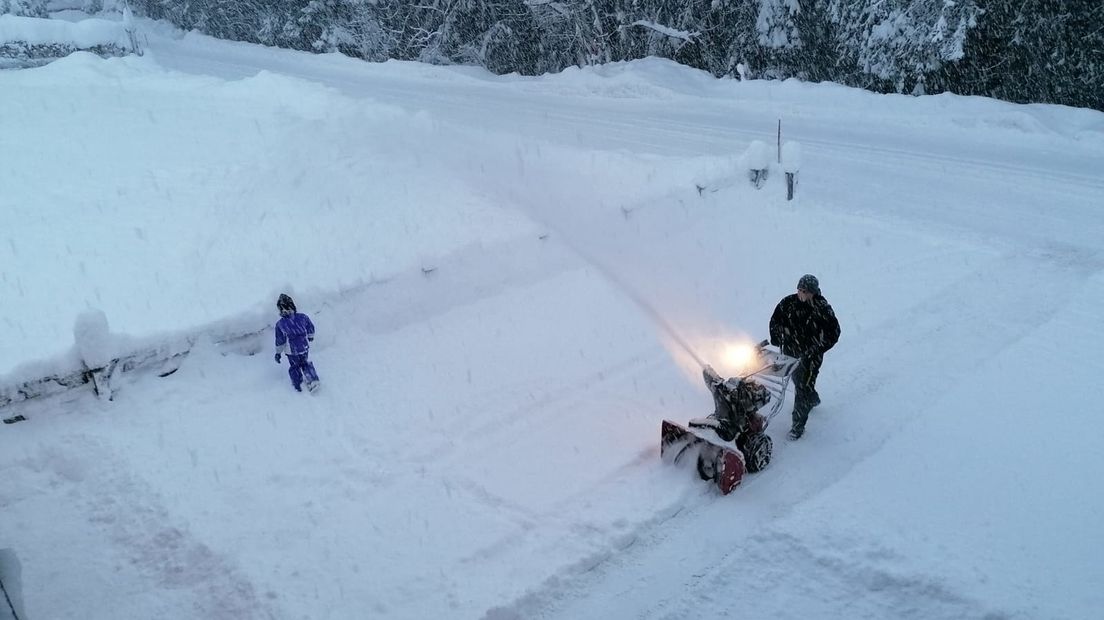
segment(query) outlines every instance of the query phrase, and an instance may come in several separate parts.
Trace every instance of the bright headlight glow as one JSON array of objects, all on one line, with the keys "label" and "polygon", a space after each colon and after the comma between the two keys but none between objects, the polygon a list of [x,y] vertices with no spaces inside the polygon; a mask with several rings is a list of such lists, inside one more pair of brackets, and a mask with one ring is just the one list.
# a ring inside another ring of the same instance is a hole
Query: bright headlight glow
[{"label": "bright headlight glow", "polygon": [[724,352],[724,356],[725,366],[739,371],[749,370],[755,358],[755,353],[754,348],[751,344],[745,343],[733,343],[726,346]]}]

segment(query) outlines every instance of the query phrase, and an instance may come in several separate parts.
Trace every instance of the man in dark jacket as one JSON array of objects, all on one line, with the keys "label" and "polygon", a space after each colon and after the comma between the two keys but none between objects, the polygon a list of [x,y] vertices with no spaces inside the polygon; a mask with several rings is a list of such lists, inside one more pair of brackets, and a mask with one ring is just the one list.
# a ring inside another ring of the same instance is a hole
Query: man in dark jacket
[{"label": "man in dark jacket", "polygon": [[784,354],[799,358],[801,362],[794,373],[795,401],[792,417],[792,428],[788,437],[797,440],[803,435],[809,412],[820,403],[820,398],[815,388],[816,380],[823,361],[823,355],[837,343],[840,335],[840,326],[831,306],[821,293],[817,278],[809,273],[800,278],[796,293],[785,297],[777,304],[770,321],[770,341],[772,345],[779,347]]}]

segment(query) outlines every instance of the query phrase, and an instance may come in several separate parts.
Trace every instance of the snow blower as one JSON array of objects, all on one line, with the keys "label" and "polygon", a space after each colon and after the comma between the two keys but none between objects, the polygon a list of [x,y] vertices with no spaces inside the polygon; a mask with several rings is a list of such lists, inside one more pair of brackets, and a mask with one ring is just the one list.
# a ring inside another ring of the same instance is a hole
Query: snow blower
[{"label": "snow blower", "polygon": [[772,440],[765,432],[769,422],[781,409],[791,376],[800,360],[783,354],[765,340],[754,346],[748,370],[725,380],[709,364],[703,367],[703,377],[714,398],[715,411],[707,417],[692,419],[685,425],[663,419],[661,430],[661,457],[668,462],[678,464],[696,458],[697,471],[701,479],[714,482],[724,495],[740,484],[745,474],[758,472],[770,463],[773,447]]}]

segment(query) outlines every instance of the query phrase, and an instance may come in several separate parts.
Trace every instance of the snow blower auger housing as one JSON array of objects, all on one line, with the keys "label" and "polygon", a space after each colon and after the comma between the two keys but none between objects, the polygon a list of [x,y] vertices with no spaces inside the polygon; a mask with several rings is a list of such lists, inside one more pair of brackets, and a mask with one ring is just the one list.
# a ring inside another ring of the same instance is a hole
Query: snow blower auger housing
[{"label": "snow blower auger housing", "polygon": [[770,419],[782,408],[790,378],[800,360],[768,347],[768,340],[755,345],[750,370],[725,380],[708,364],[703,369],[703,378],[714,398],[715,411],[707,417],[692,419],[685,425],[663,419],[661,430],[661,455],[666,462],[679,463],[695,459],[698,474],[702,479],[715,482],[723,495],[727,494],[741,482],[745,474],[758,472],[770,463],[773,446],[772,440],[765,432]]}]

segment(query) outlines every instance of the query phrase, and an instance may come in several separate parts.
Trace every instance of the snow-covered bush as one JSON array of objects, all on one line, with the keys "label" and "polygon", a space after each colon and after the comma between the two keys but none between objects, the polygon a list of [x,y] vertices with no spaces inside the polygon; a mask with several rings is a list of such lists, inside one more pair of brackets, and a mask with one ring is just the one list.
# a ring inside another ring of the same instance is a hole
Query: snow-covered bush
[{"label": "snow-covered bush", "polygon": [[136,49],[136,39],[128,36],[120,22],[101,19],[87,19],[76,22],[2,14],[0,18],[0,68],[15,68],[39,66],[78,51],[86,51],[103,57],[127,55]]}]

